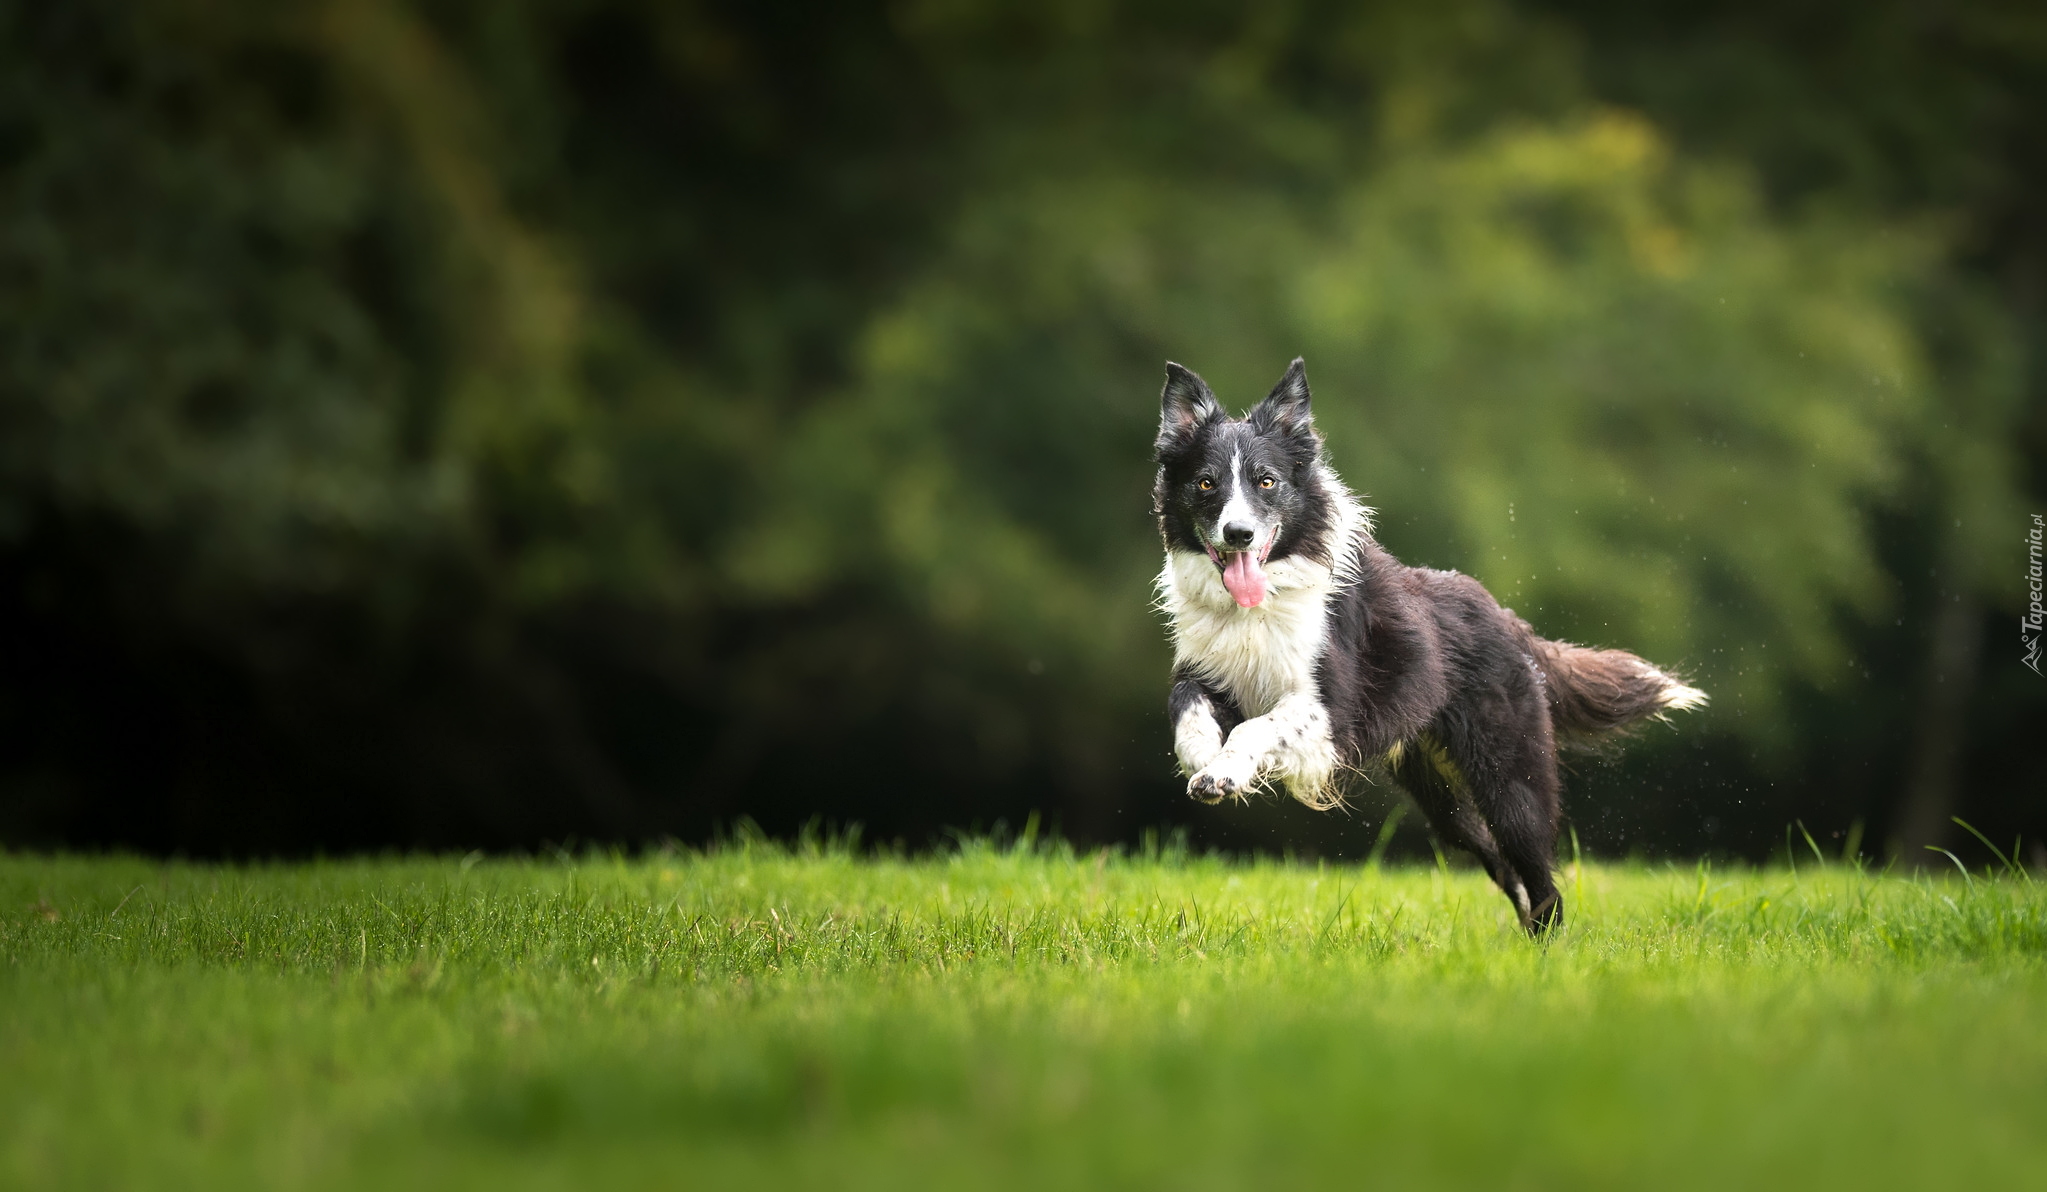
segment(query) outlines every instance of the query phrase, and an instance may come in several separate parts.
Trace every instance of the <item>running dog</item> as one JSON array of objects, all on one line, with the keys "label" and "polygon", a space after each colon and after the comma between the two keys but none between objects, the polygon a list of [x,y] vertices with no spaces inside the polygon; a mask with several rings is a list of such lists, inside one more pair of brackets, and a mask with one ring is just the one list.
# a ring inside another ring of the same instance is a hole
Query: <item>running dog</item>
[{"label": "running dog", "polygon": [[1272,392],[1242,420],[1230,417],[1198,374],[1169,362],[1156,450],[1154,509],[1166,553],[1158,588],[1176,652],[1169,708],[1189,796],[1210,804],[1276,785],[1316,810],[1341,804],[1340,777],[1380,762],[1415,800],[1441,838],[1475,855],[1512,902],[1525,929],[1537,937],[1562,923],[1563,905],[1551,871],[1560,815],[1556,745],[1588,741],[1643,719],[1703,705],[1707,695],[1632,654],[1546,640],[1467,575],[1403,565],[1373,539],[1371,514],[1331,469],[1312,419],[1304,362],[1296,358]]}]

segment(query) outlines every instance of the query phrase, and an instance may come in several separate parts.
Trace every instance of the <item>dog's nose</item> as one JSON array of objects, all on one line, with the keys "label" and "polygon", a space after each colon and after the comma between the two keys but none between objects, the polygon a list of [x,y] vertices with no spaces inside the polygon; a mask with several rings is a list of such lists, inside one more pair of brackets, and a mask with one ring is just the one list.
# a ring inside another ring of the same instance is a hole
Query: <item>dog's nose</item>
[{"label": "dog's nose", "polygon": [[1254,540],[1256,532],[1254,527],[1248,523],[1238,522],[1230,522],[1222,528],[1223,543],[1232,550],[1243,550],[1248,548]]}]

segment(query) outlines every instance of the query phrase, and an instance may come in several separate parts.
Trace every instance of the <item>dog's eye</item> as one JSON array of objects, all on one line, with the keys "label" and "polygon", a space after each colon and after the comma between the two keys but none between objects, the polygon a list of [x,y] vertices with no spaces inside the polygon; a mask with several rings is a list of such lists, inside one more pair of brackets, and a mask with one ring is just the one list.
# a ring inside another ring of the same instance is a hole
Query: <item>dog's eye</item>
[{"label": "dog's eye", "polygon": [[1201,477],[1198,482],[1198,488],[1202,491],[1208,491],[1214,489],[1214,484],[1213,480],[1207,477]]},{"label": "dog's eye", "polygon": [[1275,486],[1277,478],[1267,475],[1260,478],[1260,487],[1264,489],[1269,489]]}]

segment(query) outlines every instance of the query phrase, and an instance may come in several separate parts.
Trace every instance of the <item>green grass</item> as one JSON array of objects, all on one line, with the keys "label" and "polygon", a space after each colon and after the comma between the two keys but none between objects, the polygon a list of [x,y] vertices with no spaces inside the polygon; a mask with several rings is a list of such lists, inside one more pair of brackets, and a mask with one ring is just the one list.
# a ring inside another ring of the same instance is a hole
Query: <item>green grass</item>
[{"label": "green grass", "polygon": [[1765,870],[1590,865],[1563,871],[1573,923],[1547,947],[1520,937],[1503,898],[1469,872],[1102,855],[972,844],[937,860],[876,859],[755,844],[701,854],[524,862],[399,859],[240,867],[0,854],[0,1183],[29,1187],[534,1187],[596,1184],[1187,1188],[1316,1185],[1626,1188],[2041,1186],[2047,1179],[2047,890],[2022,874],[1888,878],[1837,865]]}]

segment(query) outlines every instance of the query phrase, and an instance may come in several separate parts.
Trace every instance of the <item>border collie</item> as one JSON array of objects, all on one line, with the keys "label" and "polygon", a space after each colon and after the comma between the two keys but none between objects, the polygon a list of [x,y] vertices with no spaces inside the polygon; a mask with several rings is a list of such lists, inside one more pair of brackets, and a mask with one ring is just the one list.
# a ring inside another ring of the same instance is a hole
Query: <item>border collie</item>
[{"label": "border collie", "polygon": [[1551,870],[1559,818],[1558,742],[1581,743],[1634,722],[1706,703],[1705,694],[1632,654],[1545,640],[1469,576],[1400,564],[1372,536],[1371,515],[1329,466],[1312,419],[1304,362],[1296,358],[1272,392],[1242,420],[1231,418],[1197,374],[1169,362],[1156,449],[1154,508],[1166,552],[1158,585],[1176,653],[1169,709],[1189,796],[1209,804],[1276,785],[1318,811],[1341,805],[1343,777],[1381,763],[1420,806],[1440,838],[1477,856],[1534,936],[1562,923],[1563,907]]}]

